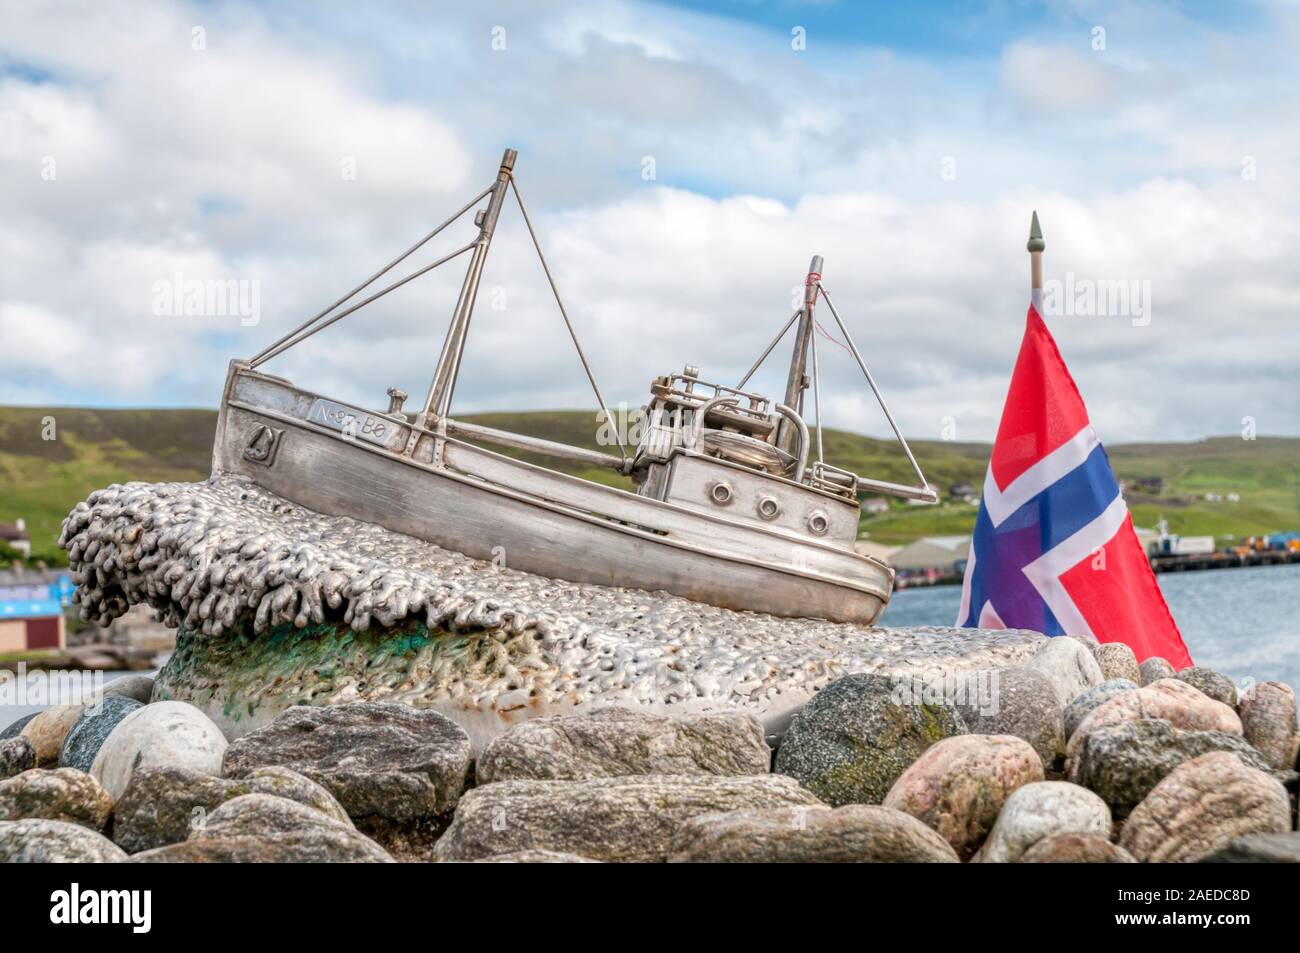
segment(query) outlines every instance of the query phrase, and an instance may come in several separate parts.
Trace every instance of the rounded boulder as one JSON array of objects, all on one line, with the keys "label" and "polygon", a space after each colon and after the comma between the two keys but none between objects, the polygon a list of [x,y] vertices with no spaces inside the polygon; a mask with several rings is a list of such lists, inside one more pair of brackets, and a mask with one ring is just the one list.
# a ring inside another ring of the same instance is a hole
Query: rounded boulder
[{"label": "rounded boulder", "polygon": [[105,828],[113,808],[113,802],[101,785],[86,772],[70,768],[30,770],[0,783],[0,820],[14,820],[36,818],[74,823],[99,831]]},{"label": "rounded boulder", "polygon": [[57,765],[64,741],[68,733],[80,718],[86,707],[82,705],[61,705],[48,708],[38,713],[22,730],[21,734],[31,742],[36,752],[37,765],[43,767]]},{"label": "rounded boulder", "polygon": [[67,733],[58,760],[60,766],[89,772],[103,743],[122,720],[134,711],[142,707],[140,702],[128,696],[107,696],[100,703],[88,707]]},{"label": "rounded boulder", "polygon": [[1065,709],[1064,716],[1065,738],[1069,739],[1088,715],[1107,701],[1125,692],[1132,691],[1139,687],[1133,680],[1121,678],[1108,680],[1090,689],[1079,696]]},{"label": "rounded boulder", "polygon": [[1136,863],[1136,859],[1124,849],[1096,834],[1078,833],[1066,833],[1043,838],[1028,849],[1018,859],[1017,863]]},{"label": "rounded boulder", "polygon": [[967,735],[945,739],[926,749],[895,783],[884,801],[884,805],[915,817],[944,837],[962,859],[968,859],[985,840],[1009,796],[1022,785],[1044,781],[1043,765],[1038,753],[1024,740],[1011,736]]},{"label": "rounded boulder", "polygon": [[107,863],[124,861],[127,856],[124,851],[101,834],[81,825],[62,821],[41,819],[25,819],[16,821],[0,821],[0,863]]},{"label": "rounded boulder", "polygon": [[1210,856],[1244,835],[1282,833],[1291,830],[1291,805],[1286,789],[1268,773],[1246,766],[1237,755],[1226,752],[1212,752],[1182,764],[1165,777],[1135,809],[1124,825],[1120,843],[1141,862],[1192,862]]},{"label": "rounded boulder", "polygon": [[1176,670],[1166,659],[1156,656],[1152,656],[1144,661],[1138,666],[1141,677],[1139,684],[1145,686],[1164,678],[1176,678]]},{"label": "rounded boulder", "polygon": [[1105,679],[1126,679],[1136,684],[1140,684],[1141,678],[1140,668],[1133,650],[1126,644],[1119,642],[1108,642],[1097,645],[1093,651]]},{"label": "rounded boulder", "polygon": [[793,719],[776,755],[774,771],[794,778],[817,797],[832,806],[854,803],[880,804],[899,777],[931,744],[966,732],[967,728],[958,711],[914,681],[873,674],[844,676],[820,691]]},{"label": "rounded boulder", "polygon": [[1198,731],[1216,731],[1242,735],[1242,724],[1234,709],[1205,695],[1186,682],[1175,679],[1164,679],[1149,686],[1122,693],[1102,704],[1086,716],[1067,742],[1067,770],[1072,771],[1087,734],[1100,728],[1126,721],[1145,719],[1158,719],[1167,721],[1176,728]]},{"label": "rounded boulder", "polygon": [[1026,664],[957,674],[954,705],[971,733],[981,735],[1011,735],[1027,741],[1040,756],[1045,768],[1052,766],[1059,754],[1063,754],[1066,739],[1062,710],[1052,681],[1041,671]]},{"label": "rounded boulder", "polygon": [[1207,696],[1226,705],[1235,708],[1238,701],[1238,693],[1235,683],[1228,677],[1210,668],[1199,666],[1194,666],[1182,670],[1175,677],[1197,689]]},{"label": "rounded boulder", "polygon": [[825,807],[779,808],[704,814],[688,820],[677,832],[669,862],[736,863],[956,863],[959,857],[942,836],[909,814],[884,806],[854,804],[831,809]]},{"label": "rounded boulder", "polygon": [[1045,838],[1058,834],[1073,833],[1091,834],[1110,840],[1112,821],[1109,808],[1098,795],[1078,785],[1059,781],[1044,781],[1023,786],[1010,795],[978,856],[983,863],[1008,863],[1017,861],[1026,851]]},{"label": "rounded boulder", "polygon": [[164,701],[140,707],[121,720],[103,743],[92,765],[91,773],[116,801],[125,792],[134,773],[142,768],[177,767],[219,776],[227,744],[225,737],[213,722],[196,707],[181,702]]},{"label": "rounded boulder", "polygon": [[10,778],[35,767],[36,763],[35,748],[28,739],[19,736],[0,740],[0,780]]},{"label": "rounded boulder", "polygon": [[1271,767],[1277,769],[1294,767],[1295,762],[1292,752],[1297,726],[1297,702],[1295,693],[1289,686],[1277,681],[1255,683],[1241,698],[1239,709],[1246,740],[1265,757]]},{"label": "rounded boulder", "polygon": [[1063,709],[1082,693],[1104,681],[1101,669],[1092,652],[1084,643],[1075,638],[1060,637],[1049,639],[1028,664],[1043,672],[1052,682],[1057,694],[1059,706]]}]

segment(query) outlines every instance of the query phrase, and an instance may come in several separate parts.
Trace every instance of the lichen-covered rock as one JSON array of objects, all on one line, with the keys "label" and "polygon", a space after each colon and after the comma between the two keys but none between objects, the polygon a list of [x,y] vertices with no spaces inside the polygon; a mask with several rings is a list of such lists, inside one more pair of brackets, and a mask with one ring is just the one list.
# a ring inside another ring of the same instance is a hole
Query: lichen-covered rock
[{"label": "lichen-covered rock", "polygon": [[1062,712],[1053,682],[1041,670],[1025,665],[966,673],[954,673],[951,679],[956,687],[952,701],[971,734],[1011,735],[1027,741],[1039,755],[1045,767],[1050,767],[1064,750],[1066,738]]},{"label": "lichen-covered rock", "polygon": [[267,794],[255,793],[238,796],[218,806],[191,834],[190,842],[245,842],[246,837],[270,842],[278,860],[311,863],[322,862],[392,863],[392,858],[380,846],[360,832],[350,823],[340,821],[299,802]]},{"label": "lichen-covered rock", "polygon": [[115,801],[122,796],[136,770],[157,767],[179,767],[214,775],[219,774],[227,743],[220,731],[199,709],[182,702],[165,701],[143,706],[126,715],[103,742],[91,766],[91,772]]},{"label": "lichen-covered rock", "polygon": [[1225,846],[1200,859],[1200,863],[1300,863],[1300,830],[1282,833],[1250,834],[1235,838]]},{"label": "lichen-covered rock", "polygon": [[1125,679],[1140,685],[1141,677],[1140,668],[1133,650],[1127,644],[1120,642],[1106,642],[1096,646],[1093,651],[1095,657],[1105,679]]},{"label": "lichen-covered rock", "polygon": [[0,863],[106,863],[123,861],[127,854],[101,834],[79,824],[47,819],[26,819],[14,821],[0,821]]},{"label": "lichen-covered rock", "polygon": [[85,706],[69,704],[50,707],[38,713],[22,730],[22,736],[28,738],[35,749],[38,767],[56,766],[65,739],[68,733],[82,715]]},{"label": "lichen-covered rock", "polygon": [[1153,656],[1140,663],[1139,670],[1141,677],[1139,683],[1142,687],[1165,678],[1175,678],[1177,673],[1172,664],[1165,659],[1157,656]]},{"label": "lichen-covered rock", "polygon": [[552,850],[604,861],[656,862],[666,860],[674,833],[690,818],[702,814],[752,808],[819,805],[819,801],[790,778],[774,775],[747,777],[642,775],[574,781],[503,781],[472,789],[462,798],[449,828],[435,846],[434,857],[438,861],[468,860],[528,849]]},{"label": "lichen-covered rock", "polygon": [[246,794],[259,793],[286,798],[316,809],[326,816],[347,826],[353,826],[345,811],[325,788],[292,770],[278,766],[256,768],[243,778],[233,779],[215,777],[180,767],[151,768],[136,772],[125,792],[114,807],[113,840],[129,853],[133,854],[186,840],[194,827],[202,828],[208,816],[224,802]]},{"label": "lichen-covered rock", "polygon": [[1111,699],[1125,692],[1134,690],[1139,687],[1134,681],[1122,678],[1108,680],[1086,691],[1074,699],[1065,710],[1064,715],[1065,738],[1069,740],[1087,715]]},{"label": "lichen-covered rock", "polygon": [[1237,688],[1230,678],[1210,668],[1199,666],[1194,666],[1182,670],[1174,677],[1194,687],[1209,697],[1235,709],[1238,699]]},{"label": "lichen-covered rock", "polygon": [[1137,863],[1136,859],[1121,847],[1098,835],[1077,832],[1054,835],[1041,839],[1021,854],[1016,863]]},{"label": "lichen-covered rock", "polygon": [[705,814],[687,820],[674,836],[670,862],[686,863],[956,863],[959,858],[944,838],[909,814],[885,806],[853,804],[832,809],[825,807],[774,808]]},{"label": "lichen-covered rock", "polygon": [[901,811],[916,818],[940,834],[963,860],[969,858],[984,841],[1011,793],[1025,784],[1044,781],[1042,760],[1027,742],[1014,736],[964,735],[942,740],[926,750],[900,777],[884,800],[884,806]]},{"label": "lichen-covered rock", "polygon": [[1071,772],[1087,735],[1102,727],[1127,721],[1143,719],[1159,719],[1169,721],[1174,727],[1186,730],[1226,732],[1239,735],[1243,733],[1240,719],[1231,707],[1208,697],[1187,683],[1176,679],[1165,679],[1144,687],[1122,693],[1102,704],[1086,716],[1067,742],[1067,770]]},{"label": "lichen-covered rock", "polygon": [[757,775],[770,771],[771,756],[761,724],[750,715],[722,713],[673,718],[621,708],[604,708],[587,714],[536,718],[514,727],[492,741],[477,761],[477,782],[481,784],[514,779],[563,780],[645,774]]},{"label": "lichen-covered rock", "polygon": [[12,722],[0,731],[0,741],[11,739],[19,736],[28,723],[34,719],[39,712],[33,712]]},{"label": "lichen-covered rock", "polygon": [[117,725],[130,713],[142,707],[142,703],[128,696],[105,696],[100,703],[88,706],[67,733],[58,758],[59,766],[89,772],[102,745]]},{"label": "lichen-covered rock", "polygon": [[1111,815],[1108,806],[1094,793],[1080,786],[1060,781],[1044,781],[1023,786],[1010,795],[977,858],[986,863],[1008,863],[1017,861],[1027,850],[1046,837],[1068,833],[1083,833],[1109,839],[1111,832]]},{"label": "lichen-covered rock", "polygon": [[470,863],[600,863],[591,859],[568,853],[546,850],[522,850],[476,859]]},{"label": "lichen-covered rock", "polygon": [[1181,764],[1212,751],[1225,751],[1234,753],[1250,766],[1261,769],[1269,768],[1267,761],[1240,735],[1217,731],[1187,731],[1174,728],[1168,721],[1157,719],[1141,719],[1117,723],[1092,731],[1085,737],[1077,759],[1071,765],[1070,780],[1094,791],[1108,803],[1117,819],[1127,816],[1165,776]]},{"label": "lichen-covered rock", "polygon": [[881,803],[899,776],[927,748],[939,740],[966,732],[966,725],[956,710],[941,697],[934,698],[927,687],[913,681],[876,675],[849,675],[830,684],[794,717],[777,753],[774,771],[793,777],[824,802],[836,806],[851,803]]},{"label": "lichen-covered rock", "polygon": [[101,698],[123,697],[132,699],[143,704],[148,704],[152,699],[152,694],[155,680],[153,676],[142,674],[129,674],[114,679],[106,683],[101,694]]},{"label": "lichen-covered rock", "polygon": [[0,781],[9,778],[35,767],[36,763],[36,749],[26,737],[16,736],[0,741]]},{"label": "lichen-covered rock", "polygon": [[137,853],[128,858],[132,863],[392,863],[394,858],[348,823],[341,822],[299,802],[264,794],[249,794],[234,798],[218,807],[192,835],[189,840]]},{"label": "lichen-covered rock", "polygon": [[1180,765],[1167,775],[1134,810],[1123,827],[1120,843],[1141,862],[1190,862],[1209,856],[1243,835],[1258,833],[1281,833],[1291,830],[1290,800],[1284,787],[1268,774],[1245,765],[1237,755],[1214,751]]},{"label": "lichen-covered rock", "polygon": [[453,809],[466,786],[472,759],[470,741],[465,731],[441,714],[394,704],[361,702],[325,707],[298,706],[285,711],[268,726],[237,739],[225,753],[224,772],[227,777],[244,777],[260,766],[279,765],[290,768],[326,787],[355,821],[362,818],[398,824],[429,819]]},{"label": "lichen-covered rock", "polygon": [[1083,643],[1073,638],[1058,637],[1050,639],[1037,653],[1029,664],[1049,677],[1056,691],[1059,705],[1063,709],[1083,692],[1101,683],[1104,679],[1100,668],[1092,652]]},{"label": "lichen-covered rock", "polygon": [[104,830],[114,805],[108,794],[95,779],[85,772],[70,768],[32,769],[0,783],[0,821],[37,818],[75,823],[100,831]]},{"label": "lichen-covered rock", "polygon": [[1246,740],[1258,750],[1273,768],[1294,768],[1293,744],[1297,728],[1297,704],[1295,692],[1288,686],[1278,681],[1255,683],[1240,699],[1239,711]]}]

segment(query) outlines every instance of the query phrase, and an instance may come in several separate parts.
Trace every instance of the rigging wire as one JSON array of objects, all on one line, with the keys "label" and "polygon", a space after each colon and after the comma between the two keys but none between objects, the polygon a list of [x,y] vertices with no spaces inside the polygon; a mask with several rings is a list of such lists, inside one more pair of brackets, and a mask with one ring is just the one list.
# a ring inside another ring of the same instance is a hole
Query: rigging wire
[{"label": "rigging wire", "polygon": [[839,314],[824,286],[819,282],[818,287],[850,349],[888,421],[900,445],[904,451],[922,487],[928,488],[928,484],[916,459],[901,432],[884,398],[851,336],[845,323]]},{"label": "rigging wire", "polygon": [[[250,367],[256,367],[322,329],[317,328],[308,334],[297,337],[302,332],[363,290],[432,239],[485,197],[492,190],[490,185],[454,214],[383,267],[339,299],[268,346],[249,360]],[[427,268],[415,274],[422,274],[431,269]],[[435,264],[440,264],[450,259],[453,255]],[[328,326],[335,318],[320,327]],[[399,286],[394,284],[387,291]]]},{"label": "rigging wire", "polygon": [[602,411],[613,430],[621,456],[626,463],[628,458],[618,423],[607,407],[572,323],[565,308],[535,232],[513,174],[509,178],[512,190],[565,324]]},{"label": "rigging wire", "polygon": [[293,340],[284,342],[255,362],[250,362],[250,367],[255,367],[330,326],[336,322],[420,276],[459,256],[474,247],[476,240],[401,279],[339,313]]}]

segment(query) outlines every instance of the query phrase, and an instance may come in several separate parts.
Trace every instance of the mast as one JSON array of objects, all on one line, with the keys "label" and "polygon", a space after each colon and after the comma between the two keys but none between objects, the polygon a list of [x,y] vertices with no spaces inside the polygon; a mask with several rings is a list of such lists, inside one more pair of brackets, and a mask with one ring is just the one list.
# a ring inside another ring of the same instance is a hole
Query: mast
[{"label": "mast", "polygon": [[492,187],[487,208],[479,213],[476,219],[480,232],[453,314],[425,404],[416,422],[423,425],[429,416],[444,416],[448,410],[466,340],[468,330],[484,265],[502,205],[506,195],[517,154],[515,149],[505,149],[496,181]]},{"label": "mast", "polygon": [[[803,395],[810,383],[806,370],[808,350],[814,328],[813,319],[816,298],[823,265],[823,257],[815,254],[811,260],[805,284],[805,298],[803,308],[799,313],[794,348],[783,403],[801,415],[803,410]],[[783,419],[778,439],[778,446],[787,452],[792,452],[797,435],[794,426],[790,421]]]}]

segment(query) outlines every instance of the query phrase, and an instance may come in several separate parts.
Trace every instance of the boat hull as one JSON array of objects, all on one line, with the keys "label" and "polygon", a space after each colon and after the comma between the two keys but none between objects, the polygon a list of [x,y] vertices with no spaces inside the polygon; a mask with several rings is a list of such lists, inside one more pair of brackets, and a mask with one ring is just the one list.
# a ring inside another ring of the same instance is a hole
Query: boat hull
[{"label": "boat hull", "polygon": [[403,420],[354,408],[350,429],[342,406],[236,363],[228,380],[214,450],[214,472],[246,479],[300,505],[325,514],[361,519],[498,565],[574,582],[670,592],[694,600],[731,609],[872,625],[892,592],[893,571],[882,563],[830,544],[797,539],[786,533],[759,529],[551,471],[435,433],[417,430]]}]

